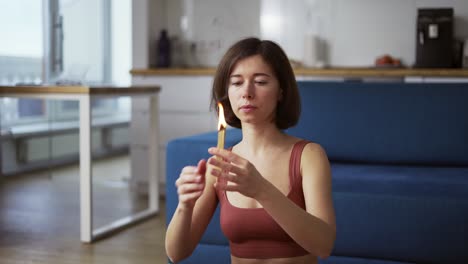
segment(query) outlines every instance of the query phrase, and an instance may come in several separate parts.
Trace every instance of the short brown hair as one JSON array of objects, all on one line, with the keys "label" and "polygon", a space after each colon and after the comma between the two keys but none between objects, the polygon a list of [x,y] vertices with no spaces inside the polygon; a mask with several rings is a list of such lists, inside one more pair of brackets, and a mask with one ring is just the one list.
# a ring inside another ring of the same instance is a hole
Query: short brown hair
[{"label": "short brown hair", "polygon": [[285,53],[278,44],[268,40],[260,40],[257,38],[246,38],[236,43],[230,47],[221,60],[217,68],[213,83],[211,103],[211,107],[217,111],[217,102],[221,102],[224,108],[226,122],[231,126],[241,128],[241,122],[235,115],[229,102],[228,93],[229,78],[235,64],[242,59],[256,55],[260,55],[263,59],[272,69],[279,83],[279,86],[282,92],[282,98],[277,106],[275,120],[276,126],[280,129],[286,129],[297,124],[301,110],[301,105],[295,76],[288,58]]}]

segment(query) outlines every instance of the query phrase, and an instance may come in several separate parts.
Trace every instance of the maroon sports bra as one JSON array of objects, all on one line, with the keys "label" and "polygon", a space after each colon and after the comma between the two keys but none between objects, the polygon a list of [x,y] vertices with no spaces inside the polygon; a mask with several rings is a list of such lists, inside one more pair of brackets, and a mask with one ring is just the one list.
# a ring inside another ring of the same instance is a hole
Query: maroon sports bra
[{"label": "maroon sports bra", "polygon": [[[310,254],[294,241],[274,220],[263,208],[240,208],[230,204],[225,191],[217,190],[217,195],[221,205],[220,218],[221,229],[230,242],[231,254],[236,257],[262,259],[295,257]],[[289,174],[290,190],[287,197],[299,206],[305,210],[305,204],[302,186],[302,177],[300,171],[300,165],[302,150],[308,142],[303,140],[296,143],[293,147],[291,154],[289,166]]]}]

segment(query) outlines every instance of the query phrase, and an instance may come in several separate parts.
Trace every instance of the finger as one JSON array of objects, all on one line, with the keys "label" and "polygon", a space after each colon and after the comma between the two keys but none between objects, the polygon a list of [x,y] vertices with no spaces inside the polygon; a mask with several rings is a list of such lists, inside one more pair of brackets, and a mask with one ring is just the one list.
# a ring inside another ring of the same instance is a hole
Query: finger
[{"label": "finger", "polygon": [[197,167],[193,166],[187,166],[183,168],[181,172],[181,174],[190,173],[195,173],[197,171]]},{"label": "finger", "polygon": [[193,173],[184,173],[179,176],[179,179],[185,181],[197,181],[197,179],[201,179],[202,177],[202,175]]},{"label": "finger", "polygon": [[236,154],[228,150],[219,148],[212,147],[208,149],[208,152],[212,155],[219,156],[226,160],[226,161],[231,162],[237,163],[244,159],[242,158]]},{"label": "finger", "polygon": [[201,175],[191,174],[181,174],[177,180],[176,179],[175,185],[178,187],[185,184],[190,183],[199,183],[203,182],[203,178]]},{"label": "finger", "polygon": [[225,162],[225,161],[213,158],[210,158],[208,161],[209,164],[214,166],[217,167],[223,171],[226,171],[231,172],[238,175],[242,175],[245,174],[245,170],[244,169],[239,167],[232,163]]},{"label": "finger", "polygon": [[182,169],[181,174],[182,175],[187,174],[189,175],[196,174],[204,176],[206,169],[206,161],[204,160],[200,160],[197,166],[187,166]]},{"label": "finger", "polygon": [[205,175],[206,169],[206,161],[203,159],[199,161],[196,169],[197,173],[197,174],[204,175]]},{"label": "finger", "polygon": [[238,175],[232,174],[228,173],[230,172],[221,171],[217,169],[215,169],[212,171],[212,175],[218,178],[222,178],[226,180],[231,182],[238,183],[239,181],[239,177],[236,176]]},{"label": "finger", "polygon": [[204,184],[185,184],[181,186],[177,189],[178,194],[181,195],[190,193],[195,192],[197,192],[204,189]]},{"label": "finger", "polygon": [[207,168],[206,162],[207,161],[203,159],[199,161],[197,167],[197,174],[201,177],[201,181],[205,181],[205,176]]},{"label": "finger", "polygon": [[217,190],[226,191],[234,191],[239,192],[239,190],[238,185],[229,185],[224,183],[216,182],[215,184],[214,182],[214,186]]},{"label": "finger", "polygon": [[186,194],[179,196],[179,201],[184,202],[188,202],[192,200],[194,200],[198,198],[202,195],[203,191],[197,191],[199,192],[195,192],[187,194]]}]

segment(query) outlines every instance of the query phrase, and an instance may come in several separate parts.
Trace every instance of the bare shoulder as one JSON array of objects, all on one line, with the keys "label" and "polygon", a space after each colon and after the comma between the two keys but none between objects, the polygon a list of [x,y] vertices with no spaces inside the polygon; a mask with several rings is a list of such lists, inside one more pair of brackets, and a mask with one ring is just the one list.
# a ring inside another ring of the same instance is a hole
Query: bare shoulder
[{"label": "bare shoulder", "polygon": [[301,158],[301,171],[304,172],[302,176],[310,174],[307,172],[320,171],[324,171],[322,170],[329,171],[329,162],[328,157],[324,148],[319,144],[313,142],[309,142],[304,148]]},{"label": "bare shoulder", "polygon": [[320,144],[312,142],[308,142],[310,143],[307,143],[303,150],[302,157],[314,159],[319,158],[327,158],[327,155],[325,150]]}]

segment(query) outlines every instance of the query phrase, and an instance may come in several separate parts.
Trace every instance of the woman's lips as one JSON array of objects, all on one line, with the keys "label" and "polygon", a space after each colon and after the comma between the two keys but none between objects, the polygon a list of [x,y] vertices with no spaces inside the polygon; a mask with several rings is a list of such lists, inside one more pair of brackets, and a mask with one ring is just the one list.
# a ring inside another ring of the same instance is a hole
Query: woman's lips
[{"label": "woman's lips", "polygon": [[240,107],[240,111],[247,113],[249,113],[255,110],[256,108],[255,106],[249,105],[245,105]]}]

